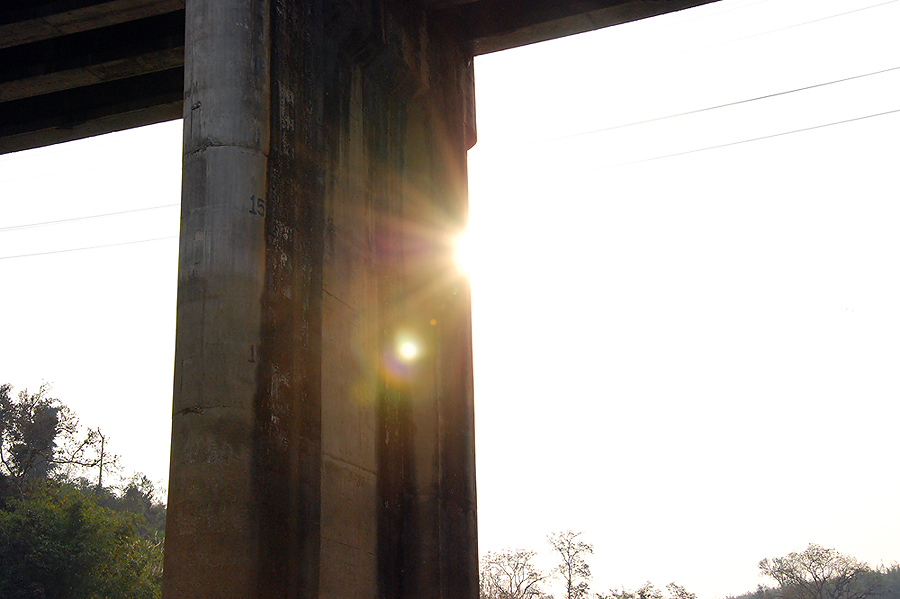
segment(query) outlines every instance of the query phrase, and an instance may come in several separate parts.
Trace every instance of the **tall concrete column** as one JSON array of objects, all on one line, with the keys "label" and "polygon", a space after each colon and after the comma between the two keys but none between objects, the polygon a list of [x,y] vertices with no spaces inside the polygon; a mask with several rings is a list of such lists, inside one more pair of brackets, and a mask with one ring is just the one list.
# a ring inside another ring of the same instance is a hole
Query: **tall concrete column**
[{"label": "tall concrete column", "polygon": [[183,191],[179,266],[173,420],[164,588],[165,597],[198,597],[241,598],[255,596],[260,549],[259,509],[254,495],[257,374],[261,344],[262,298],[265,273],[265,222],[269,136],[269,8],[267,0],[191,0],[187,5],[186,77],[184,115]]},{"label": "tall concrete column", "polygon": [[[418,2],[393,0],[188,0],[184,187],[171,474],[164,591],[165,599],[214,597],[474,599],[477,595],[477,567],[469,286],[453,266],[451,240],[466,223],[466,151],[473,137],[471,57],[463,45],[441,31]],[[405,342],[416,344],[415,356],[399,351]]]}]

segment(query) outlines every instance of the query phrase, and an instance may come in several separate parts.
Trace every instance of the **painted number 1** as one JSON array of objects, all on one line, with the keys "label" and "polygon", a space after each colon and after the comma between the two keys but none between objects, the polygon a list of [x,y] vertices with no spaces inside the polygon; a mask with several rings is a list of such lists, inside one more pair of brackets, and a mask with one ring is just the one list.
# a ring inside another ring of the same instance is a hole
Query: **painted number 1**
[{"label": "painted number 1", "polygon": [[251,195],[249,213],[257,216],[264,217],[265,215],[265,200]]}]

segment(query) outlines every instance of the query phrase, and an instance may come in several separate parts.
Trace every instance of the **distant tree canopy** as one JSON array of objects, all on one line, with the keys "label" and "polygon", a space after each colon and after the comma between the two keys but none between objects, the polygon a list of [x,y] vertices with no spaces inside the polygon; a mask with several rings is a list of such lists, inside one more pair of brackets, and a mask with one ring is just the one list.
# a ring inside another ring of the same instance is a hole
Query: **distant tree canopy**
[{"label": "distant tree canopy", "polygon": [[772,587],[760,585],[756,590],[729,599],[846,599],[870,597],[881,599],[900,599],[900,564],[873,567],[852,557],[840,553],[834,549],[827,549],[812,543],[803,552],[792,552],[782,557],[762,559],[759,563],[760,574],[775,581],[776,586]]},{"label": "distant tree canopy", "polygon": [[116,466],[115,457],[106,453],[105,438],[98,429],[81,432],[76,415],[49,394],[46,385],[31,395],[26,390],[13,397],[11,385],[0,385],[0,597],[7,599],[154,599],[160,596],[165,509],[151,480],[139,473],[116,487],[102,485],[103,474]]},{"label": "distant tree canopy", "polygon": [[785,556],[762,560],[759,564],[760,573],[775,580],[778,584],[777,592],[780,599],[866,599],[878,592],[879,578],[867,564],[852,557],[841,554],[834,549],[827,549],[815,544],[810,544],[803,552],[792,552]]},{"label": "distant tree canopy", "polygon": [[[900,599],[900,564],[873,568],[855,558],[811,543],[804,551],[790,553],[784,557],[766,558],[758,563],[760,574],[774,580],[778,586],[770,587],[761,585],[754,591],[726,599]],[[591,572],[585,557],[593,552],[593,545],[580,539],[582,533],[569,530],[550,535],[548,541],[558,564],[548,575],[542,572],[533,564],[537,552],[524,549],[510,549],[486,554],[481,560],[480,575],[480,599],[553,599],[554,595],[547,593],[544,586],[553,575],[560,579],[563,587],[559,598],[588,597]],[[696,594],[673,582],[667,585],[664,592],[648,581],[634,591],[623,587],[589,595],[594,599],[698,599]]]},{"label": "distant tree canopy", "polygon": [[668,597],[660,590],[655,587],[649,580],[636,590],[631,591],[623,587],[620,589],[610,589],[608,594],[595,593],[594,599],[696,599],[696,594],[687,591],[684,587],[673,582],[667,585]]}]

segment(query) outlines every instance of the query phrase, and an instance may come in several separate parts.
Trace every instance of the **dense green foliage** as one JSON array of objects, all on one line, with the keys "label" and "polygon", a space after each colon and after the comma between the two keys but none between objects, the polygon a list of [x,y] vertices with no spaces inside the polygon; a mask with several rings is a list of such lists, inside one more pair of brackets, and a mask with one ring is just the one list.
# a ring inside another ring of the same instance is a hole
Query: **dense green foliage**
[{"label": "dense green foliage", "polygon": [[139,534],[141,516],[128,512],[119,512],[99,506],[94,497],[72,485],[48,481],[34,484],[22,498],[9,498],[0,512],[0,596],[10,599],[65,598],[99,599],[115,597],[121,599],[151,599],[159,596],[161,569],[161,540]]},{"label": "dense green foliage", "polygon": [[97,429],[79,437],[77,419],[65,406],[48,396],[46,387],[31,395],[25,391],[12,398],[9,385],[0,385],[0,597],[7,599],[152,599],[160,596],[165,509],[148,477],[137,474],[118,488],[102,487],[102,473],[115,460],[104,454],[104,438]]}]

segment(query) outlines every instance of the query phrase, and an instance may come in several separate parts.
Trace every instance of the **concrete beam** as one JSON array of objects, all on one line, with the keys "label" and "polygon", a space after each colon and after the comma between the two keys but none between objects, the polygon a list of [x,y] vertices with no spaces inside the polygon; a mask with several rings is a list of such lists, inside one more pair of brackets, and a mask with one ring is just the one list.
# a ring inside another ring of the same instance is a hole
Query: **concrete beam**
[{"label": "concrete beam", "polygon": [[184,53],[184,11],[177,11],[157,16],[43,41],[0,49],[0,103],[41,95],[181,67]]},{"label": "concrete beam", "polygon": [[[30,23],[37,18],[67,23],[80,32],[62,35],[63,27],[37,41],[0,48],[0,153],[22,150],[177,118],[182,114],[183,88],[184,20],[183,1],[168,2],[136,0],[130,3],[71,0],[6,5],[0,14],[8,23],[2,26],[17,31],[27,31]],[[107,14],[100,9],[123,8],[122,12]],[[24,39],[20,34],[1,40]]]},{"label": "concrete beam", "polygon": [[182,115],[183,100],[182,85],[185,71],[179,67],[142,76],[102,83],[4,103],[0,107],[0,153],[14,152],[92,136],[119,130],[176,119]]},{"label": "concrete beam", "polygon": [[616,25],[677,11],[713,2],[718,0],[479,0],[474,2],[452,3],[439,2],[435,4],[436,16],[444,20],[445,27],[456,32],[458,37],[471,45],[474,55],[484,54]]},{"label": "concrete beam", "polygon": [[[9,0],[0,10],[0,152],[15,151],[175,118],[179,115],[170,100],[182,91],[177,82],[164,89],[143,89],[135,85],[99,86],[114,79],[139,77],[180,67],[184,58],[181,43],[184,0]],[[423,0],[410,6],[426,8],[429,25],[476,55],[635,20],[703,4],[712,0]],[[344,44],[344,51],[366,63],[366,54],[378,41],[371,21],[381,0],[332,0],[324,5],[326,31],[341,37],[334,42]],[[387,75],[397,57],[376,52],[366,68]],[[425,73],[410,73],[404,84],[407,89],[422,89]],[[6,115],[32,114],[33,134]],[[36,106],[56,112],[43,115],[14,103],[32,97]],[[469,143],[474,143],[474,103],[469,109]],[[69,115],[68,97],[75,98],[72,109],[78,116]],[[150,107],[146,99],[156,98],[164,103]],[[46,128],[46,122],[59,122],[56,130]],[[85,120],[90,113],[98,113],[92,123]],[[165,29],[149,25],[168,22]],[[115,35],[130,29],[131,35]],[[126,112],[115,114],[118,106]]]},{"label": "concrete beam", "polygon": [[185,0],[14,0],[3,4],[0,8],[0,49],[105,27],[185,9]]}]

